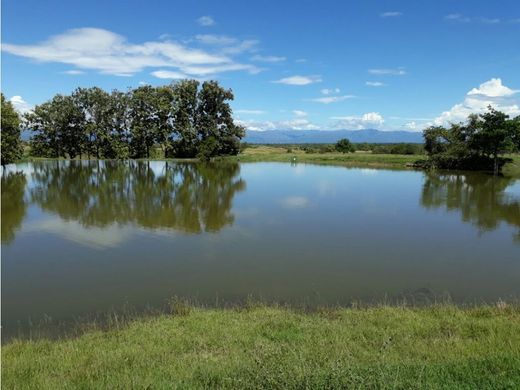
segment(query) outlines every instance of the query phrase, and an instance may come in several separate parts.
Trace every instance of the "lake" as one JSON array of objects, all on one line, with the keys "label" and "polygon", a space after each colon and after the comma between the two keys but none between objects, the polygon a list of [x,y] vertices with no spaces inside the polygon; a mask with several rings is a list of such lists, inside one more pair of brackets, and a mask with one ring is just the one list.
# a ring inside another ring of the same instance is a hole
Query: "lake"
[{"label": "lake", "polygon": [[241,304],[249,299],[303,306],[348,305],[353,303],[402,302],[420,304],[449,300],[458,304],[494,303],[499,300],[517,301],[520,294],[520,181],[476,173],[435,173],[405,170],[397,171],[279,163],[209,164],[163,162],[70,161],[48,161],[9,166],[2,174],[2,337],[25,336],[40,324],[69,324],[91,314],[118,310],[127,306],[140,310],[162,306],[172,295],[210,306]]}]

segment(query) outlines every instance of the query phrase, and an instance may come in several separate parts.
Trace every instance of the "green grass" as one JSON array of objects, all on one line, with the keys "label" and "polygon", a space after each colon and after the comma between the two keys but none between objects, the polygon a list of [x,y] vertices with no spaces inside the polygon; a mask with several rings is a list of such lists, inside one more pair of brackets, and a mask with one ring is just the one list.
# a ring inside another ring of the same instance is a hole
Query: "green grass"
[{"label": "green grass", "polygon": [[123,327],[105,332],[91,331],[77,338],[55,341],[14,341],[2,347],[2,384],[4,389],[149,388],[248,388],[252,389],[295,388],[436,388],[454,389],[517,388],[520,384],[520,307],[506,305],[464,308],[442,305],[425,308],[381,307],[326,310],[304,313],[282,308],[260,306],[242,309],[199,309],[179,310],[177,315],[168,315],[137,320]]},{"label": "green grass", "polygon": [[306,153],[302,150],[298,148],[292,148],[290,153],[287,152],[287,148],[283,147],[259,145],[255,145],[245,149],[238,157],[228,157],[228,159],[239,160],[242,162],[291,162],[295,157],[297,162],[304,162],[318,164],[326,164],[359,167],[373,167],[406,168],[406,164],[415,162],[423,156],[416,155],[373,154],[369,152],[341,153],[336,152],[318,153]]}]

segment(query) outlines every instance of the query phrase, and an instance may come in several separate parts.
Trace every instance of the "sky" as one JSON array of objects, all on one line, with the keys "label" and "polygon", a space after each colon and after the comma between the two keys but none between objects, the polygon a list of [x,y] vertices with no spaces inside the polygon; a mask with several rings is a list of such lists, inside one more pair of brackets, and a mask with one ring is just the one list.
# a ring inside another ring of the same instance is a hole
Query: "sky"
[{"label": "sky", "polygon": [[106,90],[134,88],[144,84],[163,85],[182,78],[213,79],[234,91],[235,99],[232,104],[236,120],[251,130],[305,130],[364,129],[420,131],[430,125],[464,121],[469,113],[483,111],[489,104],[513,116],[520,115],[520,1],[516,0],[356,1],[256,1],[62,0],[2,0],[2,43],[1,90],[20,112],[24,112],[60,93],[68,94],[78,87],[98,86]]}]

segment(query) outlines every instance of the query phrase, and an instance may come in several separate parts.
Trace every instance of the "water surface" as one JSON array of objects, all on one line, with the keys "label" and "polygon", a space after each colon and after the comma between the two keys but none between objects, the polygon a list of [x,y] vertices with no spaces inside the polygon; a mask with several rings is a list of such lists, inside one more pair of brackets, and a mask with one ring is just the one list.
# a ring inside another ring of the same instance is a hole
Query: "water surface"
[{"label": "water surface", "polygon": [[16,165],[2,171],[2,336],[24,335],[35,323],[69,321],[92,313],[112,310],[127,305],[137,308],[160,307],[169,297],[180,296],[208,305],[242,302],[249,297],[292,304],[325,305],[407,300],[418,304],[444,298],[460,304],[516,300],[520,294],[520,181],[477,174],[398,171],[275,163],[226,164],[214,165],[155,162],[77,162],[55,161]]}]

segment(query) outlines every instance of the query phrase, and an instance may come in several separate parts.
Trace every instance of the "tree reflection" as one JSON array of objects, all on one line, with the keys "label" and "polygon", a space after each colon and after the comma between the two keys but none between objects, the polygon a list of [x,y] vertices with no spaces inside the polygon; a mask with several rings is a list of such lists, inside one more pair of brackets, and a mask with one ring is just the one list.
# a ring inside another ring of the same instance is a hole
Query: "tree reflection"
[{"label": "tree reflection", "polygon": [[1,243],[9,243],[14,239],[15,233],[20,228],[26,213],[27,205],[24,197],[26,182],[26,175],[22,172],[6,172],[4,170],[1,179]]},{"label": "tree reflection", "polygon": [[476,225],[482,230],[495,230],[502,221],[519,229],[515,239],[520,239],[520,197],[508,194],[506,189],[515,180],[481,174],[448,174],[426,173],[421,202],[424,207],[429,208],[446,207],[447,210],[460,210],[462,220]]},{"label": "tree reflection", "polygon": [[233,223],[234,217],[231,211],[233,198],[236,193],[245,189],[245,183],[239,176],[240,168],[238,164],[225,163],[217,165],[213,164],[153,162],[129,161],[125,162],[111,161],[72,161],[47,164],[35,164],[33,178],[35,185],[31,192],[31,199],[44,210],[58,215],[65,220],[74,220],[87,227],[103,227],[113,224],[134,224],[151,229],[168,228],[194,233],[206,231],[217,231]]}]

